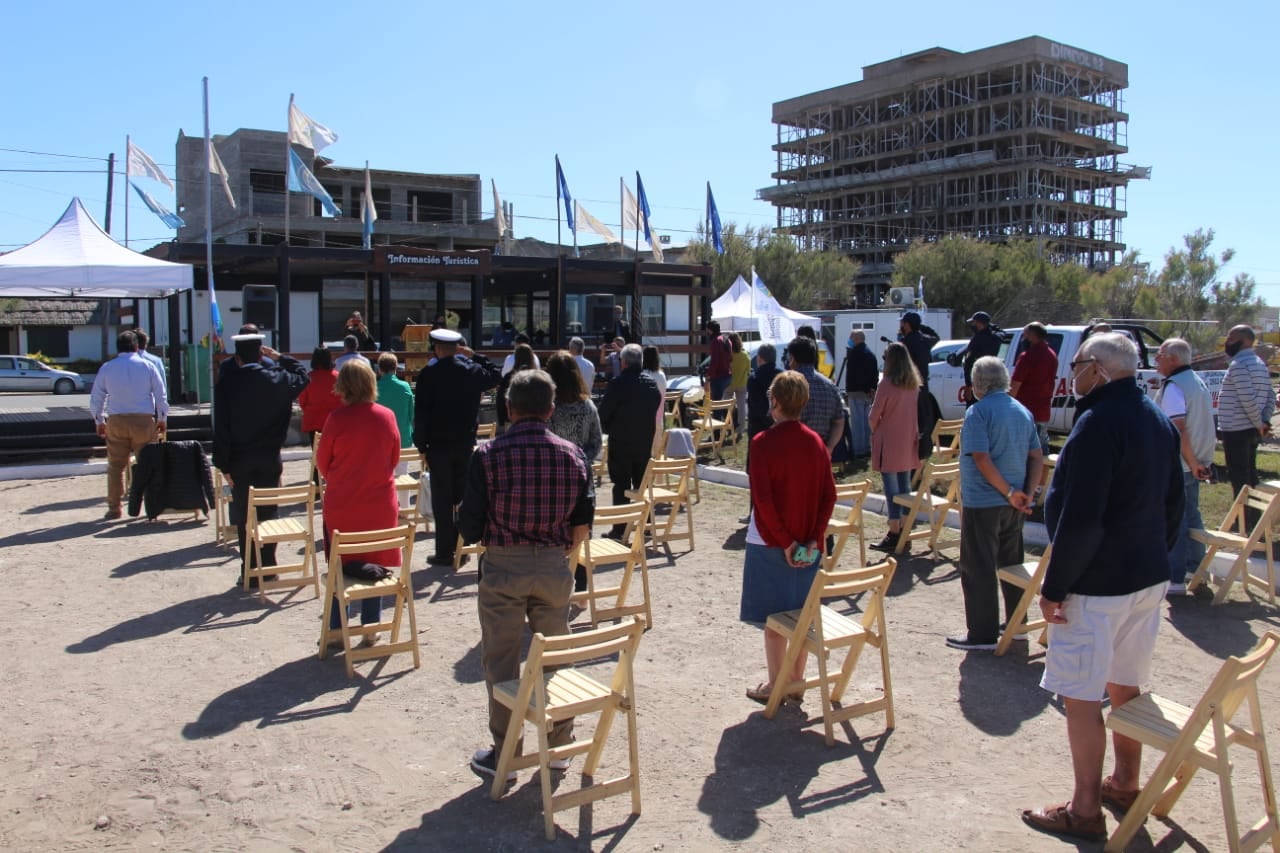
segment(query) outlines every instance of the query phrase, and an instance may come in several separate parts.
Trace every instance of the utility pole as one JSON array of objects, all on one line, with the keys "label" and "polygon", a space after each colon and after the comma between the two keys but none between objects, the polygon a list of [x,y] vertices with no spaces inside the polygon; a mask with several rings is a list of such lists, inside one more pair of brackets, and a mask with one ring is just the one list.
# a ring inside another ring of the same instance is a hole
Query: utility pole
[{"label": "utility pole", "polygon": [[115,159],[114,153],[110,153],[108,159],[106,200],[105,223],[105,230],[109,235],[111,231],[111,223],[113,192],[114,166]]}]

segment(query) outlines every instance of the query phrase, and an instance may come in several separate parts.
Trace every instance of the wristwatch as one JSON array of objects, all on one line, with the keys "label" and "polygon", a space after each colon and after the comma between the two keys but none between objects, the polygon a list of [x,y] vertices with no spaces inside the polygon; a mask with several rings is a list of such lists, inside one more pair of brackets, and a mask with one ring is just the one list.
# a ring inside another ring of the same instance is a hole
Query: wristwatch
[{"label": "wristwatch", "polygon": [[1015,491],[1015,486],[1010,485],[1009,489],[1006,495],[1006,500],[1010,500]]}]

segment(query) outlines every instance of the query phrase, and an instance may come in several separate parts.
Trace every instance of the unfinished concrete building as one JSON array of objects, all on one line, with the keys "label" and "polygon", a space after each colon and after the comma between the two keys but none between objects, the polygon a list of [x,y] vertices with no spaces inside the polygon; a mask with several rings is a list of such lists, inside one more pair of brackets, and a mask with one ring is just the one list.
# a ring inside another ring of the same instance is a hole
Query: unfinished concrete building
[{"label": "unfinished concrete building", "polygon": [[863,80],[773,104],[773,120],[777,127],[775,185],[759,190],[758,197],[776,205],[778,230],[793,235],[803,249],[841,249],[863,265],[856,290],[859,303],[876,305],[888,283],[894,255],[916,241],[957,233],[986,240],[1041,239],[1046,256],[1102,269],[1116,263],[1125,251],[1121,231],[1128,180],[1148,176],[1149,170],[1122,164],[1117,159],[1127,152],[1127,115],[1122,108],[1128,65],[1038,36],[966,53],[938,47],[864,67]]}]

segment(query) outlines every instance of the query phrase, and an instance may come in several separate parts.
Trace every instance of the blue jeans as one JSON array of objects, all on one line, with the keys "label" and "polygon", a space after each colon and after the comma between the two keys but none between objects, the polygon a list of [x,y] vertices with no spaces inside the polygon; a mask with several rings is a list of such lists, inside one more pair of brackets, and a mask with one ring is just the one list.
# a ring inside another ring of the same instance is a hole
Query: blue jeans
[{"label": "blue jeans", "polygon": [[871,439],[869,421],[870,395],[864,392],[852,392],[847,395],[851,419],[852,445],[852,452],[855,457],[864,457],[870,455],[870,443]]},{"label": "blue jeans", "polygon": [[900,518],[907,510],[894,502],[893,497],[900,494],[908,494],[910,490],[910,471],[902,472],[882,472],[883,485],[888,517],[891,521]]},{"label": "blue jeans", "polygon": [[[381,621],[382,601],[381,597],[362,599],[360,603],[361,625],[367,625],[375,624]],[[341,627],[339,609],[340,605],[335,595],[332,604],[330,622],[330,629],[337,629]],[[354,602],[350,607],[348,614],[348,619],[354,617]]]},{"label": "blue jeans", "polygon": [[1182,477],[1184,492],[1184,511],[1179,527],[1177,541],[1169,553],[1170,577],[1171,583],[1184,584],[1189,573],[1194,571],[1203,559],[1206,550],[1203,544],[1192,539],[1189,534],[1190,529],[1203,528],[1203,522],[1198,503],[1199,495],[1199,482],[1191,472],[1182,471]]},{"label": "blue jeans", "polygon": [[717,377],[709,379],[710,390],[713,402],[726,399],[727,390],[733,376]]}]

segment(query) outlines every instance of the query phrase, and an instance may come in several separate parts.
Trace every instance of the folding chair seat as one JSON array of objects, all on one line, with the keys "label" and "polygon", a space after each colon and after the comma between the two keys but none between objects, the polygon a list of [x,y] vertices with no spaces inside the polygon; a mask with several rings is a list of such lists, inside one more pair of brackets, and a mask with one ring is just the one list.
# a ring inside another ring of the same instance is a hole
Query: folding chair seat
[{"label": "folding chair seat", "polygon": [[226,546],[237,541],[237,530],[235,525],[229,523],[229,510],[232,499],[232,488],[226,481],[225,477],[220,469],[214,468],[214,492],[215,544]]},{"label": "folding chair seat", "polygon": [[[592,528],[622,526],[623,533],[620,539],[604,538],[588,538],[570,558],[571,567],[584,566],[588,584],[587,590],[574,593],[571,600],[588,610],[592,628],[597,628],[600,621],[619,619],[629,615],[643,614],[648,626],[653,625],[645,545],[644,526],[648,513],[648,507],[642,502],[596,508]],[[614,587],[597,586],[596,569],[611,566],[621,566],[621,576]],[[626,604],[636,568],[640,571],[642,597],[640,603]],[[613,599],[607,605],[604,599]]]},{"label": "folding chair seat", "polygon": [[496,437],[497,425],[496,423],[477,424],[476,440],[478,445],[483,442],[491,441]]},{"label": "folding chair seat", "polygon": [[[765,719],[773,719],[785,696],[815,688],[820,690],[826,745],[833,746],[835,723],[874,713],[885,712],[887,730],[895,727],[884,603],[897,563],[890,557],[885,562],[869,567],[831,571],[824,569],[818,572],[802,609],[769,615],[766,626],[788,638],[787,648],[764,712]],[[869,644],[879,649],[883,695],[877,698],[839,707],[864,647]],[[860,594],[869,593],[862,601],[862,618],[857,620],[828,607],[825,602]],[[796,681],[787,681],[800,655],[816,656],[819,673],[817,677]],[[829,668],[832,653],[843,649],[846,657],[839,669],[833,672]]]},{"label": "folding chair seat", "polygon": [[407,447],[400,450],[400,463],[408,465],[408,472],[395,476],[395,487],[398,494],[409,498],[407,507],[405,500],[401,500],[402,507],[399,512],[399,520],[411,523],[416,528],[421,523],[426,533],[431,531],[431,521],[429,516],[424,513],[420,498],[421,478],[428,476],[428,467],[424,456],[415,447]]},{"label": "folding chair seat", "polygon": [[[1270,841],[1273,849],[1280,849],[1280,833],[1272,771],[1265,739],[1257,680],[1280,644],[1280,634],[1269,630],[1254,649],[1245,655],[1229,657],[1193,709],[1151,693],[1142,694],[1109,713],[1106,727],[1165,753],[1105,846],[1106,851],[1121,851],[1127,846],[1150,813],[1162,818],[1168,815],[1199,769],[1217,774],[1229,851],[1251,851]],[[1242,835],[1237,817],[1230,750],[1233,745],[1255,751],[1265,815]],[[1231,722],[1247,699],[1249,724]]]},{"label": "folding chair seat", "polygon": [[[959,461],[961,450],[961,433],[963,425],[963,419],[953,419],[936,421],[931,434],[932,448],[931,461],[937,464],[941,464]],[[913,489],[919,487],[920,480],[923,474],[923,468],[918,468],[915,472],[911,485]]]},{"label": "folding chair seat", "polygon": [[[554,813],[622,793],[631,793],[631,815],[641,814],[639,760],[633,673],[633,664],[644,627],[643,617],[630,618],[619,624],[568,635],[549,637],[535,633],[521,679],[493,685],[493,699],[513,710],[490,790],[492,800],[502,798],[508,772],[535,766],[540,770],[546,840],[556,839]],[[553,795],[550,761],[587,754],[581,775],[589,780],[595,776],[615,717],[621,713],[628,727],[628,771],[625,775]],[[547,735],[555,722],[575,717],[575,728],[590,714],[600,714],[591,738],[556,747],[549,746]],[[537,731],[537,751],[518,756],[514,754],[527,720]],[[613,654],[618,657],[611,676],[598,678],[574,666],[595,661],[602,668]]]},{"label": "folding chair seat", "polygon": [[[908,510],[904,518],[900,536],[894,554],[902,554],[908,542],[927,538],[929,550],[935,552],[948,547],[958,547],[960,542],[958,530],[954,539],[940,541],[939,537],[946,524],[948,512],[953,509],[960,511],[959,485],[960,481],[960,463],[956,462],[936,464],[930,461],[925,466],[921,475],[921,482],[914,493],[905,495],[895,495],[894,502]],[[921,517],[928,519],[929,525],[915,529],[915,521]],[[935,489],[943,491],[941,495],[935,493]]]},{"label": "folding chair seat", "polygon": [[[243,589],[248,592],[252,579],[256,578],[260,597],[265,600],[266,592],[281,589],[296,589],[311,584],[316,595],[320,595],[319,578],[315,547],[314,507],[315,490],[311,483],[303,485],[272,488],[250,487],[246,523],[246,549],[252,549],[256,558],[256,566],[244,572]],[[279,560],[279,545],[297,542],[302,545],[302,557],[296,562],[264,566],[262,560],[262,546],[275,543]],[[280,508],[300,504],[305,508],[305,515],[260,519],[260,509],[268,505]]]},{"label": "folding chair seat", "polygon": [[829,571],[834,571],[844,548],[850,536],[856,536],[859,547],[859,565],[866,566],[866,546],[863,523],[863,505],[872,485],[870,479],[836,485],[836,504],[826,531],[827,537],[834,537],[834,543],[830,554],[824,556],[823,567]]},{"label": "folding chair seat", "polygon": [[[330,640],[341,637],[347,676],[353,678],[355,662],[406,652],[412,653],[414,669],[421,667],[411,573],[412,551],[415,529],[413,524],[403,524],[395,528],[352,533],[331,530],[328,568],[325,580],[325,593],[318,658],[325,659]],[[342,570],[344,559],[394,549],[401,550],[401,566],[389,577],[377,582],[362,581],[347,577]],[[348,605],[362,600],[393,596],[392,617],[371,625],[351,626],[348,616]],[[352,639],[389,631],[389,641],[371,646],[356,647]],[[329,627],[333,606],[339,607],[340,627]],[[402,639],[400,634],[406,612],[408,618],[407,635]]]},{"label": "folding chair seat", "polygon": [[[1276,579],[1273,558],[1274,528],[1280,518],[1280,492],[1246,486],[1241,489],[1220,527],[1215,531],[1193,529],[1189,532],[1192,538],[1206,546],[1206,554],[1188,584],[1189,591],[1210,580],[1212,562],[1219,551],[1237,555],[1225,578],[1220,582],[1213,599],[1215,605],[1224,602],[1233,584],[1239,580],[1247,595],[1250,585],[1266,588],[1269,602],[1274,605]],[[1260,551],[1265,557],[1268,577],[1265,581],[1249,572],[1249,556]],[[1251,509],[1259,512],[1259,519],[1251,530],[1246,529],[1247,512]]]},{"label": "folding chair seat", "polygon": [[735,424],[736,403],[733,399],[713,401],[704,398],[703,406],[696,417],[692,420],[691,427],[697,439],[698,450],[710,450],[723,460],[723,445],[736,442]]},{"label": "folding chair seat", "polygon": [[1000,568],[996,571],[998,580],[1019,587],[1023,593],[1013,613],[1007,618],[1005,627],[994,651],[995,656],[1004,655],[1017,635],[1037,630],[1041,631],[1039,641],[1040,645],[1047,645],[1048,624],[1041,614],[1028,619],[1028,614],[1036,611],[1031,611],[1031,605],[1039,595],[1041,586],[1052,552],[1052,545],[1046,547],[1041,557],[1037,560]]},{"label": "folding chair seat", "polygon": [[[681,459],[651,459],[646,468],[640,487],[626,492],[626,496],[633,502],[645,502],[647,506],[647,529],[649,542],[655,546],[668,545],[675,541],[688,540],[690,552],[695,548],[690,485],[696,471],[696,460],[691,458]],[[681,510],[685,513],[686,531],[682,533],[675,532],[674,527]],[[659,524],[657,506],[666,506],[668,511],[664,523]]]},{"label": "folding chair seat", "polygon": [[680,406],[683,395],[683,391],[667,391],[664,396],[664,428],[681,427],[680,418]]}]

